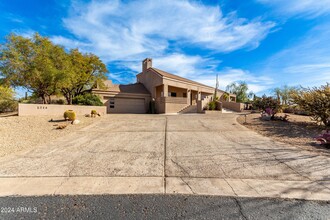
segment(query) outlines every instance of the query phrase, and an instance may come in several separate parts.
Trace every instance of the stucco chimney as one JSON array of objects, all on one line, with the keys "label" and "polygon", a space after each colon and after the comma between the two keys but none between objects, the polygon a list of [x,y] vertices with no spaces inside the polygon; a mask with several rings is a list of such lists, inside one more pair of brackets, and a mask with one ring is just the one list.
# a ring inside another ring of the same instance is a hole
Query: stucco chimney
[{"label": "stucco chimney", "polygon": [[142,63],[142,71],[145,72],[148,68],[152,67],[152,59],[151,58],[147,58],[143,60]]}]

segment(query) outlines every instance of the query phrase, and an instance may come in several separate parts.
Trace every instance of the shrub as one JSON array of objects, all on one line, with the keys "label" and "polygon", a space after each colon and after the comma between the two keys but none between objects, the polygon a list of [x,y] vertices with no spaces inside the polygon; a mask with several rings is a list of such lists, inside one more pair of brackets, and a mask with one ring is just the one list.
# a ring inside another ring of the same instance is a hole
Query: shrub
[{"label": "shrub", "polygon": [[222,97],[221,97],[223,101],[228,101],[229,97],[229,94],[225,92],[226,93],[223,93]]},{"label": "shrub", "polygon": [[292,107],[284,107],[283,109],[283,113],[291,113],[291,114],[295,113],[295,109]]},{"label": "shrub", "polygon": [[96,117],[96,115],[99,115],[97,111],[95,110],[91,110],[91,117]]},{"label": "shrub", "polygon": [[254,100],[252,104],[253,106],[253,108],[261,110],[265,112],[269,115],[270,115],[272,119],[274,118],[275,114],[277,114],[278,113],[280,109],[280,105],[279,101],[271,97],[270,97],[262,96],[264,97]]},{"label": "shrub", "polygon": [[64,112],[64,118],[65,120],[74,121],[76,119],[76,115],[74,111],[72,110],[68,110]]},{"label": "shrub", "polygon": [[61,105],[65,104],[65,100],[63,99],[60,99],[56,100],[51,100],[50,104],[56,104]]},{"label": "shrub", "polygon": [[82,95],[79,95],[73,98],[72,103],[74,104],[81,105],[98,106],[103,106],[103,104],[99,97],[99,96],[90,93],[86,93]]},{"label": "shrub", "polygon": [[17,109],[17,102],[18,101],[14,100],[14,92],[11,88],[2,86],[0,86],[0,113],[5,112],[9,112],[16,111]]},{"label": "shrub", "polygon": [[18,103],[16,101],[12,100],[0,100],[0,113],[7,112],[12,112],[17,111],[18,107]]},{"label": "shrub", "polygon": [[299,106],[300,110],[302,110],[300,113],[308,114],[311,115],[313,120],[317,122],[322,123],[327,126],[330,126],[330,85],[328,82],[327,85],[319,87],[320,88],[315,87],[311,89],[310,88],[304,89],[297,91],[291,93],[291,97],[293,102]]},{"label": "shrub", "polygon": [[209,101],[208,107],[209,105],[209,110],[215,110],[216,108],[216,102],[215,101],[211,101],[210,103]]}]

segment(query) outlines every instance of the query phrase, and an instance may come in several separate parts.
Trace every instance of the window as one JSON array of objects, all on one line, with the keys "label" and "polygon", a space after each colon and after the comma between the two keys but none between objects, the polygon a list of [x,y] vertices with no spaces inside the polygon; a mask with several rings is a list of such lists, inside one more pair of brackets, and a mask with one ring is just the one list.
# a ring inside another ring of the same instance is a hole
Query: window
[{"label": "window", "polygon": [[115,106],[115,99],[114,98],[110,98],[109,101],[109,106],[110,108],[114,108]]},{"label": "window", "polygon": [[186,98],[187,97],[187,93],[183,93],[183,97]]},{"label": "window", "polygon": [[176,97],[177,96],[175,92],[169,92],[168,95],[170,97]]}]

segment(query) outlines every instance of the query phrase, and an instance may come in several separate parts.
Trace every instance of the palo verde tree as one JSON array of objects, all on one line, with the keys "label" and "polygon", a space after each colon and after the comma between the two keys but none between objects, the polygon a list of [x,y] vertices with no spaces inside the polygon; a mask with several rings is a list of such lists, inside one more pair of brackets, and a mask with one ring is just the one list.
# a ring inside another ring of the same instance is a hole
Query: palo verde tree
[{"label": "palo verde tree", "polygon": [[42,37],[37,33],[30,38],[27,38],[13,34],[9,35],[6,42],[0,46],[0,78],[5,82],[15,87],[22,87],[26,89],[42,99],[45,104],[50,103],[50,97],[53,95],[63,94],[67,100],[68,104],[72,104],[72,99],[76,96],[80,95],[87,91],[90,91],[97,82],[100,86],[106,78],[107,69],[100,59],[96,55],[90,54],[82,54],[76,49],[67,53],[62,46],[54,45],[48,38]]},{"label": "palo verde tree", "polygon": [[62,47],[55,45],[47,38],[43,37],[37,33],[31,38],[27,38],[13,34],[9,35],[6,42],[1,45],[0,54],[0,75],[5,82],[15,87],[21,86],[41,98],[45,104],[50,102],[50,96],[60,93],[59,86],[63,80],[65,67],[66,54]]},{"label": "palo verde tree", "polygon": [[246,82],[240,81],[242,82],[235,83],[237,82],[230,83],[232,84],[227,85],[226,90],[228,93],[235,94],[237,102],[247,102],[249,100],[248,95],[248,86]]},{"label": "palo verde tree", "polygon": [[70,51],[68,55],[70,64],[67,73],[65,82],[61,88],[61,91],[64,96],[69,104],[72,104],[72,100],[77,96],[81,95],[92,90],[96,85],[102,87],[103,83],[106,78],[107,71],[106,66],[102,62],[96,55],[92,54],[84,54],[80,52],[76,49]]}]

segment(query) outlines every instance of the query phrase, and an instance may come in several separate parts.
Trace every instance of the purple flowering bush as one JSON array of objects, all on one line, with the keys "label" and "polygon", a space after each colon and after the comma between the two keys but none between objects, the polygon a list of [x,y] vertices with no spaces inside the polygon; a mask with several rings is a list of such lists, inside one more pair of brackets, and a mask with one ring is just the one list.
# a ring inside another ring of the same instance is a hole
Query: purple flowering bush
[{"label": "purple flowering bush", "polygon": [[324,132],[315,138],[315,139],[321,143],[321,144],[325,144],[329,145],[330,143],[330,130],[325,130],[327,131],[322,131]]}]

